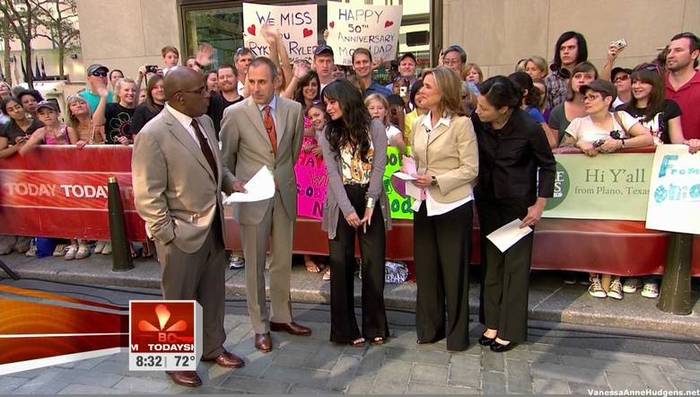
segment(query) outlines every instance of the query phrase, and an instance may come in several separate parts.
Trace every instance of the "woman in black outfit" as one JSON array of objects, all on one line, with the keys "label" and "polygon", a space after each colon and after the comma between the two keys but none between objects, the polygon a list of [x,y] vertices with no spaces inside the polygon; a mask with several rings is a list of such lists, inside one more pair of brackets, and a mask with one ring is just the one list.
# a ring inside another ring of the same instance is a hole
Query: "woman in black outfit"
[{"label": "woman in black outfit", "polygon": [[158,115],[163,108],[165,103],[165,95],[163,85],[163,79],[160,75],[155,75],[147,82],[146,96],[146,100],[135,108],[130,127],[130,132],[132,136],[138,134],[145,124],[157,115]]},{"label": "woman in black outfit", "polygon": [[541,218],[547,199],[553,195],[555,168],[555,161],[542,127],[526,112],[520,108],[522,93],[516,85],[504,76],[496,76],[481,83],[476,112],[472,118],[479,146],[479,182],[475,190],[481,235],[483,277],[480,304],[480,321],[487,327],[479,342],[497,353],[510,350],[519,343],[526,340],[527,332],[528,290],[533,240],[533,233],[528,234],[503,253],[485,237],[489,234],[516,219],[522,220],[520,227],[534,226]]},{"label": "woman in black outfit", "polygon": [[[387,142],[385,128],[381,122],[371,119],[358,90],[348,80],[337,80],[325,87],[322,95],[330,120],[319,139],[328,173],[328,190],[321,229],[328,232],[329,242],[329,260],[333,271],[331,275],[331,341],[361,347],[368,340],[374,344],[383,344],[389,334],[383,298],[384,280],[385,234],[390,219],[386,195],[383,190],[383,176],[385,171]],[[362,260],[362,333],[359,329],[354,312],[354,292],[355,238],[356,234],[360,241]]]}]

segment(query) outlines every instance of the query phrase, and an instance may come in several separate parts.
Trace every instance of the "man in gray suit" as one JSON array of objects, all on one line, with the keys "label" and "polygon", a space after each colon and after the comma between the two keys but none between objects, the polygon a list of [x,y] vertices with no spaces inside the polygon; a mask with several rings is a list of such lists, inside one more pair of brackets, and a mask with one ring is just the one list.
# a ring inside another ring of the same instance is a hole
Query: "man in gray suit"
[{"label": "man in gray suit", "polygon": [[[299,156],[303,133],[303,112],[299,103],[276,96],[275,87],[278,82],[277,69],[268,58],[258,57],[250,64],[246,78],[250,96],[245,100],[229,107],[225,110],[220,134],[225,165],[235,176],[237,182],[249,181],[264,165],[273,172],[276,186],[275,196],[269,200],[247,203],[241,203],[234,208],[234,216],[240,224],[244,255],[246,259],[246,284],[249,315],[255,332],[255,347],[264,352],[273,350],[269,331],[283,331],[295,335],[311,335],[311,330],[294,322],[291,311],[290,298],[290,284],[293,234],[297,211],[294,166]],[[268,242],[271,237],[272,258],[270,266],[270,296],[272,313],[268,320],[264,275]]]},{"label": "man in gray suit", "polygon": [[[164,299],[173,300],[196,299],[203,307],[203,361],[213,361],[222,367],[241,368],[245,361],[223,349],[226,336],[224,329],[225,269],[227,262],[224,249],[223,211],[221,201],[222,182],[227,194],[234,191],[233,178],[222,165],[212,119],[205,115],[210,100],[203,74],[184,67],[171,68],[163,81],[167,103],[163,111],[147,124],[136,137],[132,160],[132,175],[136,209],[146,223],[148,234],[154,239],[162,271],[162,290]],[[201,385],[201,380],[195,371],[167,372],[176,384],[193,387]]]}]

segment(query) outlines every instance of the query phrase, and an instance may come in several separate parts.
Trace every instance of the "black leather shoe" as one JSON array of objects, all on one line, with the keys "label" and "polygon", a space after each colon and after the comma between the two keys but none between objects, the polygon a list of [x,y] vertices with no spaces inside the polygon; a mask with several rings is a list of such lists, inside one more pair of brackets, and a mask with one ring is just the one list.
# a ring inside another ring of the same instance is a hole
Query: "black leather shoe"
[{"label": "black leather shoe", "polygon": [[478,342],[480,345],[485,346],[492,346],[495,342],[495,338],[489,338],[484,335],[483,335],[479,338]]},{"label": "black leather shoe", "polygon": [[491,351],[495,352],[500,353],[506,352],[512,350],[517,344],[513,342],[508,343],[510,344],[505,345],[494,341],[492,345],[490,347]]}]

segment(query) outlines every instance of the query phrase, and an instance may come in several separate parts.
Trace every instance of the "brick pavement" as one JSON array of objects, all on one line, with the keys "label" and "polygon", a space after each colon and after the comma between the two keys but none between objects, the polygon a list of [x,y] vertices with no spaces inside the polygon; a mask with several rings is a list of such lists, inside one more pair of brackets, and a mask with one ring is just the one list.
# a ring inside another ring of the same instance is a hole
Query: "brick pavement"
[{"label": "brick pavement", "polygon": [[[504,354],[495,354],[475,343],[480,327],[475,324],[472,328],[472,346],[464,352],[452,353],[445,351],[445,341],[431,345],[416,345],[414,328],[410,326],[392,326],[392,337],[385,345],[360,348],[332,344],[327,340],[329,332],[325,309],[321,307],[303,313],[300,318],[315,331],[311,337],[298,337],[277,333],[273,334],[275,350],[264,355],[253,348],[252,331],[247,317],[239,306],[229,304],[226,317],[227,349],[245,357],[247,364],[245,368],[231,371],[206,363],[201,363],[198,371],[204,382],[204,387],[192,390],[172,384],[163,372],[128,372],[127,353],[93,359],[0,377],[0,394],[78,394],[183,393],[190,392],[220,394],[225,393],[304,394],[426,394],[527,393],[586,394],[588,390],[656,389],[673,390],[700,390],[700,347],[696,344],[669,341],[668,352],[679,351],[673,356],[645,354],[645,345],[657,342],[641,340],[622,342],[613,338],[608,343],[596,344],[589,341],[606,335],[584,335],[534,336],[530,342]],[[403,320],[412,318],[411,314],[401,314]],[[622,351],[626,347],[637,352]]]}]

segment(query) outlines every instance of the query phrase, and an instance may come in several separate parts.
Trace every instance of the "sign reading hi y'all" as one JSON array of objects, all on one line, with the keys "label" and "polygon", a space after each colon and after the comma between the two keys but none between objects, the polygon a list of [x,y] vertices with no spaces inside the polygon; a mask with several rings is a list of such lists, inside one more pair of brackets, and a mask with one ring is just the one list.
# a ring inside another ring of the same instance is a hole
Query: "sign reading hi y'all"
[{"label": "sign reading hi y'all", "polygon": [[317,5],[274,6],[259,4],[243,3],[244,39],[244,46],[251,49],[256,56],[263,56],[270,57],[270,48],[268,42],[263,35],[264,29],[267,25],[279,30],[291,61],[302,60],[312,61],[314,49],[316,48],[318,35],[317,28]]},{"label": "sign reading hi y'all", "polygon": [[690,154],[686,145],[659,145],[656,150],[652,169],[651,182],[646,223],[646,228],[683,233],[700,234],[700,153]]},{"label": "sign reading hi y'all", "polygon": [[398,48],[399,29],[402,16],[402,5],[381,6],[367,5],[360,3],[343,3],[330,1],[327,3],[328,37],[327,43],[334,49],[334,60],[337,65],[352,65],[352,54],[355,49],[362,47],[369,49],[373,60],[380,60],[389,61],[395,59]]}]

